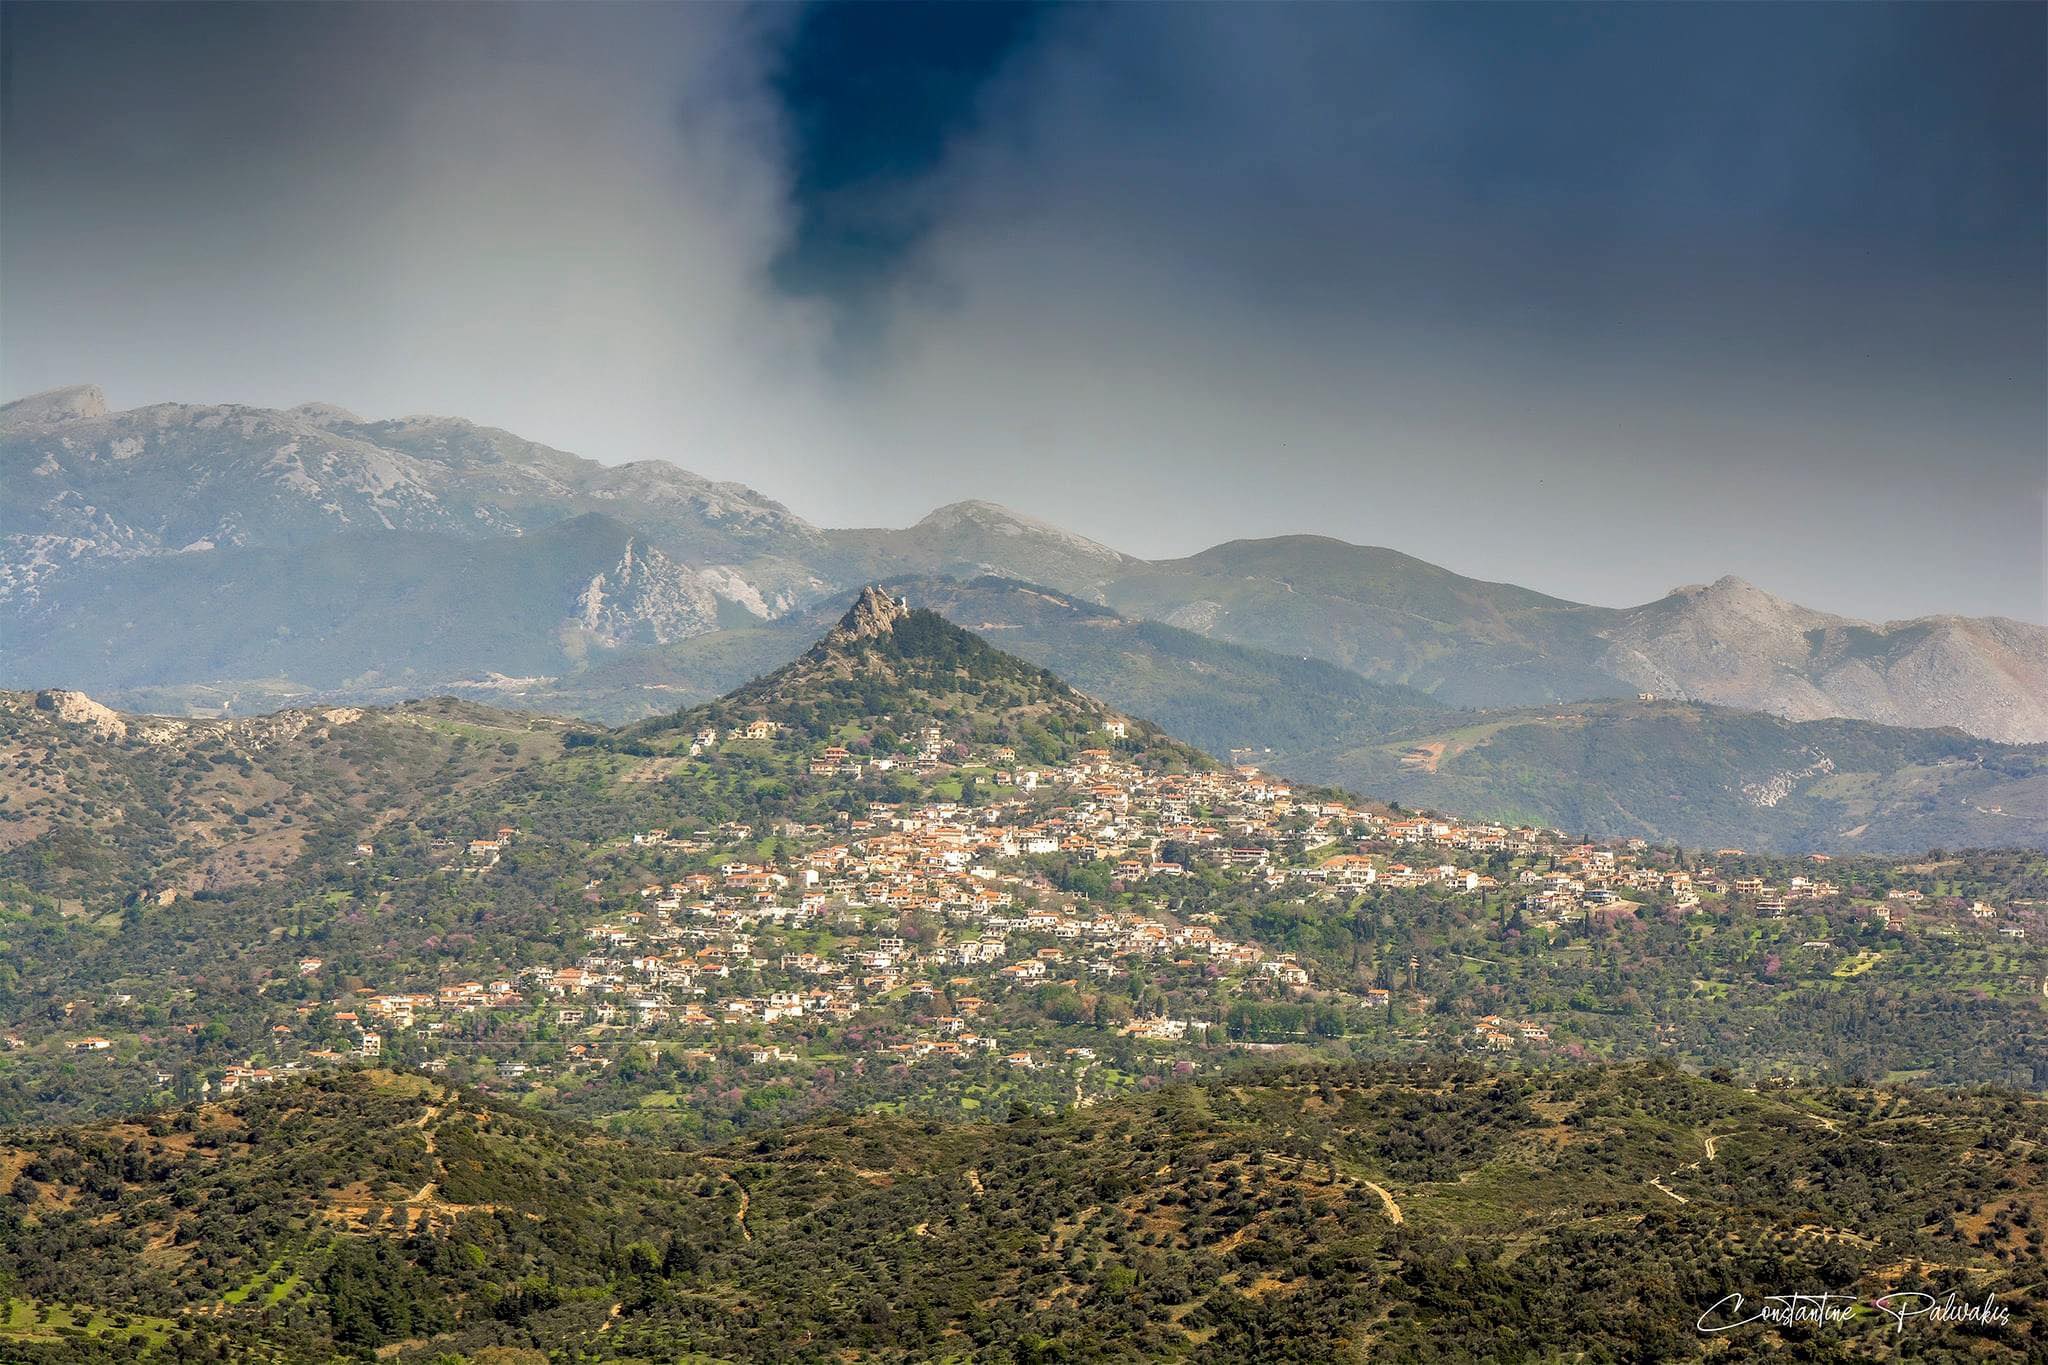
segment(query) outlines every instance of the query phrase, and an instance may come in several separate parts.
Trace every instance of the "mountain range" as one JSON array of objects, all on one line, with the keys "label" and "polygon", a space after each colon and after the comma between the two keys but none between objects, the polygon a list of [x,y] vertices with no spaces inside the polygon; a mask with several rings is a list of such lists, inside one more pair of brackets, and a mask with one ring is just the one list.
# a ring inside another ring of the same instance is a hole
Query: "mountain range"
[{"label": "mountain range", "polygon": [[[1928,1087],[1950,1059],[1970,1081],[2038,1072],[2037,952],[1968,918],[1971,896],[2029,908],[2037,857],[1836,862],[1843,884],[1780,921],[1741,895],[1657,906],[1649,889],[1554,933],[1525,916],[1528,888],[1510,869],[1595,865],[1567,841],[1407,852],[1387,806],[1241,774],[1034,661],[1052,653],[1215,736],[1267,724],[1291,767],[1318,762],[1316,706],[1366,734],[1388,781],[1463,780],[1467,759],[1540,773],[1542,791],[1631,791],[1612,755],[1666,729],[1713,784],[1784,758],[1741,737],[1778,730],[1833,746],[1820,780],[1872,782],[1871,765],[1917,763],[1934,810],[1964,790],[1933,744],[1976,753],[1976,772],[2048,756],[1961,735],[1632,700],[1475,711],[1321,662],[1229,644],[1013,579],[872,584],[838,603],[640,649],[700,675],[776,661],[718,698],[610,729],[444,697],[379,708],[326,703],[255,717],[136,717],[71,691],[0,694],[0,1109],[27,1126],[0,1131],[0,1358],[51,1365],[120,1360],[879,1360],[1783,1358],[1815,1347],[1807,1330],[1750,1323],[1733,1352],[1696,1324],[1739,1293],[1819,1283],[1865,1304],[1830,1340],[1847,1359],[1891,1341],[1883,1304],[1961,1301],[2001,1310],[1993,1327],[1916,1336],[1927,1360],[2034,1359],[2040,1340],[2041,1101],[2001,1086]],[[1304,875],[1398,857],[1466,861],[1466,889],[1337,887]],[[1693,868],[1702,883],[1771,860],[1603,850],[1637,870]],[[1481,1066],[1475,1034],[1517,1013],[1524,1047],[1574,1040]],[[750,1007],[858,990],[859,1008],[755,1017]],[[1764,950],[1821,931],[1857,950],[1816,962]],[[1213,950],[1111,947],[1127,920]],[[1157,833],[1174,875],[1108,876]],[[1870,914],[1900,881],[1918,887],[1911,926]],[[1133,1035],[1139,1009],[1186,1029],[1181,1045]],[[1769,789],[1747,799],[1760,811],[1815,797]],[[1917,807],[1872,816],[1917,839]],[[1267,962],[1317,983],[1283,997]],[[1704,1076],[1672,1064],[1705,1038]],[[999,924],[1019,950],[980,958]],[[1367,829],[1378,859],[1339,852]],[[1060,846],[997,843],[1019,827]]]},{"label": "mountain range", "polygon": [[0,411],[0,686],[77,689],[126,709],[221,715],[452,694],[621,723],[718,696],[801,652],[862,582],[881,581],[1122,708],[1222,755],[1245,749],[1285,770],[1475,814],[1518,814],[1602,832],[1787,847],[1902,847],[1912,841],[2027,842],[2048,812],[2031,743],[2048,738],[2048,630],[2012,620],[1939,617],[1874,626],[1795,606],[1732,577],[1625,610],[1591,606],[1462,576],[1395,551],[1306,536],[1230,542],[1181,560],[1146,561],[986,502],[954,503],[906,529],[820,529],[761,494],[659,461],[609,467],[455,418],[367,421],[324,404],[282,410],[171,404],[113,413],[95,388],[36,394]]}]

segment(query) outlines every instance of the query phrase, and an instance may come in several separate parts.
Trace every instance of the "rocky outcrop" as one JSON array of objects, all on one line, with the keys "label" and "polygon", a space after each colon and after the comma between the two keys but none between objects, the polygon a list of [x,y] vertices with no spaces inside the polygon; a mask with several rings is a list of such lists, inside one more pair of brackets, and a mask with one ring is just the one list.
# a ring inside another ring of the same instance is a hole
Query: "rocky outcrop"
[{"label": "rocky outcrop", "polygon": [[608,571],[592,576],[579,595],[575,624],[595,641],[611,649],[637,643],[668,644],[716,629],[719,600],[703,578],[636,538],[627,542],[618,560]]},{"label": "rocky outcrop", "polygon": [[875,638],[892,632],[897,622],[909,615],[907,601],[892,596],[876,586],[870,585],[864,589],[828,637],[830,641],[849,642]]},{"label": "rocky outcrop", "polygon": [[61,723],[88,727],[104,738],[121,739],[128,735],[128,723],[119,713],[97,702],[82,692],[52,689],[37,693],[34,702],[35,709],[48,714]]}]

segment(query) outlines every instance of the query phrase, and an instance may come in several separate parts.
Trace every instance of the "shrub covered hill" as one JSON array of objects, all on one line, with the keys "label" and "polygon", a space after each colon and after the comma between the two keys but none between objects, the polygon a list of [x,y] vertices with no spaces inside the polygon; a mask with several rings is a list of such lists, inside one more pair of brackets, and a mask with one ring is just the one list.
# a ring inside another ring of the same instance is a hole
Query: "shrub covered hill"
[{"label": "shrub covered hill", "polygon": [[[0,1354],[20,1362],[249,1359],[317,1361],[359,1354],[413,1361],[778,1360],[1540,1360],[1805,1359],[2040,1360],[2048,1348],[2042,1296],[2044,1102],[1998,1092],[1746,1089],[1655,1064],[1497,1075],[1470,1064],[1293,1068],[1182,1085],[1047,1117],[1022,1111],[980,1124],[840,1115],[689,1153],[619,1142],[412,1075],[358,1070],[129,1121],[0,1136],[0,1282],[10,1297]],[[1745,1321],[1764,1295],[1825,1291],[1865,1304],[1845,1321],[1784,1326]],[[1948,1299],[1992,1308],[1983,1323],[1884,1316]]]},{"label": "shrub covered hill", "polygon": [[[795,660],[715,701],[626,728],[608,742],[632,752],[661,752],[687,748],[701,732],[733,733],[759,726],[816,741],[836,741],[852,751],[871,749],[876,739],[928,739],[926,761],[936,759],[943,745],[1002,744],[1026,762],[1057,763],[1086,747],[1110,745],[1152,769],[1212,769],[1216,762],[1201,751],[1172,739],[1155,725],[1119,714],[1067,685],[1050,671],[1000,650],[936,613],[869,585],[830,631]],[[915,724],[918,733],[900,735],[897,728]],[[579,742],[606,743],[593,735]]]},{"label": "shrub covered hill", "polygon": [[561,738],[578,724],[441,697],[388,708],[317,707],[238,719],[188,719],[120,714],[75,691],[0,692],[0,879],[79,904],[109,894],[166,898],[245,887],[315,861],[339,862],[358,839],[407,823],[434,807],[458,804],[561,752]]},{"label": "shrub covered hill", "polygon": [[794,661],[712,702],[618,731],[446,697],[382,707],[308,707],[248,718],[173,718],[119,713],[75,691],[0,692],[0,881],[80,906],[109,894],[149,899],[225,894],[287,875],[332,871],[365,839],[448,822],[485,829],[516,813],[551,829],[604,809],[647,804],[648,784],[574,760],[596,751],[637,757],[683,755],[706,728],[730,736],[759,721],[788,740],[839,740],[857,755],[904,750],[902,773],[911,773],[920,744],[932,759],[954,757],[964,745],[1011,744],[1020,763],[1057,764],[1085,747],[1104,747],[1155,770],[1214,769],[1210,756],[1065,685],[1050,672],[997,649],[941,617],[870,587],[835,626]]}]

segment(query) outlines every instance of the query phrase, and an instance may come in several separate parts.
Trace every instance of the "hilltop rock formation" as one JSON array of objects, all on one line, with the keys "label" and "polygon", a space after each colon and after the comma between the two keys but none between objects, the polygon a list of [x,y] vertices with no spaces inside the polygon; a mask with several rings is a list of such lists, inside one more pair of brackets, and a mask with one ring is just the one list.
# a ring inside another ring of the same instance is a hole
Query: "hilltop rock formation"
[{"label": "hilltop rock formation", "polygon": [[83,693],[65,690],[46,690],[35,694],[34,709],[47,713],[57,720],[66,724],[87,726],[107,738],[125,738],[128,732],[127,723],[118,712],[95,701]]},{"label": "hilltop rock formation", "polygon": [[73,421],[104,417],[109,412],[104,392],[95,385],[78,385],[49,390],[0,405],[0,433]]},{"label": "hilltop rock formation", "polygon": [[870,585],[862,591],[828,638],[840,642],[874,638],[891,632],[897,623],[910,615],[906,600],[893,597],[878,587]]}]

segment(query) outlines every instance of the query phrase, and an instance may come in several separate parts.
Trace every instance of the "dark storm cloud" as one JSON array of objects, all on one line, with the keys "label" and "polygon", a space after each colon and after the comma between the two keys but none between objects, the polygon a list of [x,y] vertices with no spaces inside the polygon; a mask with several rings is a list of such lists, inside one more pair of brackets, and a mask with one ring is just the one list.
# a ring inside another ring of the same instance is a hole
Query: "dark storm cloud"
[{"label": "dark storm cloud", "polygon": [[983,95],[978,132],[932,173],[939,225],[896,274],[892,422],[922,481],[961,492],[944,434],[974,431],[978,488],[1052,512],[1042,489],[1094,489],[1067,522],[1153,554],[1224,534],[1310,528],[1399,547],[1576,595],[1617,601],[1733,563],[1781,591],[1879,615],[1967,600],[2017,614],[2041,614],[2043,178],[2039,10],[1884,7],[1207,7],[1091,11],[1052,31]]},{"label": "dark storm cloud", "polygon": [[776,262],[777,282],[793,292],[833,294],[849,307],[873,303],[873,293],[930,228],[934,207],[922,190],[954,138],[973,131],[981,91],[1009,58],[1030,44],[1050,10],[1039,4],[1001,2],[961,4],[946,0],[904,0],[889,4],[817,4],[804,9],[787,32],[772,73],[773,88],[786,115],[794,222],[792,237]]},{"label": "dark storm cloud", "polygon": [[1815,604],[1879,617],[1950,608],[2043,617],[2044,9],[2030,6],[1695,6],[539,7],[10,7],[0,194],[7,390],[95,378],[121,403],[182,396],[456,411],[609,459],[656,455],[759,486],[825,522],[902,522],[951,497],[992,496],[1142,554],[1182,553],[1229,536],[1316,529],[1589,600],[1626,601],[1732,570]]}]

